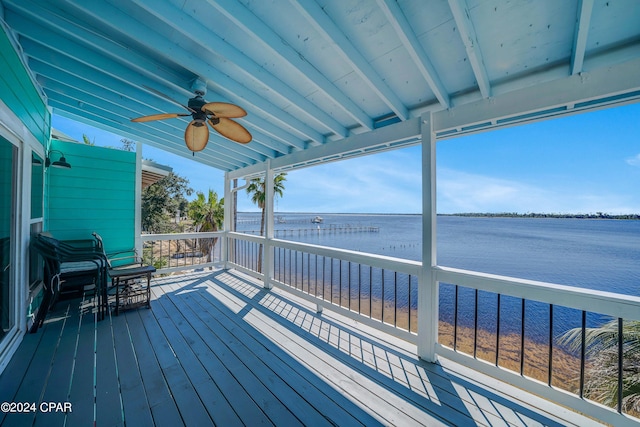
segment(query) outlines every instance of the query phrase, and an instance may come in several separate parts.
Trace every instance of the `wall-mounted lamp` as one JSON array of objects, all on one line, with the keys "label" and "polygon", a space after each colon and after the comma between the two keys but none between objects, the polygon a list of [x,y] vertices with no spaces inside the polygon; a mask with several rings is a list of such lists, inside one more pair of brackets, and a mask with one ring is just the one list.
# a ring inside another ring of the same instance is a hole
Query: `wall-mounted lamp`
[{"label": "wall-mounted lamp", "polygon": [[[64,158],[64,153],[58,150],[50,150],[47,156],[45,163],[45,167],[49,167],[50,166],[60,168],[65,168],[70,169],[71,165],[67,162],[65,156]],[[51,153],[53,153],[56,152],[60,154],[60,159],[57,161],[51,162]]]}]

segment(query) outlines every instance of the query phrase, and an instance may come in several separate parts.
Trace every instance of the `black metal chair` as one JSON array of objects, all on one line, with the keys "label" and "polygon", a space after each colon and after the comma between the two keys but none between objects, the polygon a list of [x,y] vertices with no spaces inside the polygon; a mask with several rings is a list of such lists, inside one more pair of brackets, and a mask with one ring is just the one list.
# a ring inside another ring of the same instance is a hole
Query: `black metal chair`
[{"label": "black metal chair", "polygon": [[[112,289],[115,289],[115,314],[118,315],[121,310],[143,306],[150,308],[150,285],[151,277],[156,270],[154,266],[145,264],[135,249],[128,249],[117,251],[107,253],[104,249],[103,239],[98,233],[94,232],[93,235],[96,240],[98,248],[101,249],[107,262],[107,268],[106,272],[112,281]],[[104,304],[108,304],[108,293],[105,286],[103,297]],[[146,284],[142,280],[146,278]]]},{"label": "black metal chair", "polygon": [[98,300],[98,307],[101,307],[100,301],[101,289],[106,282],[106,261],[102,252],[98,251],[93,239],[69,241],[62,241],[43,234],[32,237],[31,244],[44,260],[44,281],[43,298],[35,317],[31,332],[35,332],[42,325],[47,313],[62,296],[81,296],[88,290],[93,290],[94,295]]}]

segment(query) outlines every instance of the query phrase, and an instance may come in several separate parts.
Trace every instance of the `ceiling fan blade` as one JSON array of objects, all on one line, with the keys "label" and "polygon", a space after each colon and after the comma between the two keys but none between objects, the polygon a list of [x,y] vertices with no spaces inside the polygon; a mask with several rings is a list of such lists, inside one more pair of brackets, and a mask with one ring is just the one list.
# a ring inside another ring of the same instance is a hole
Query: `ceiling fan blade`
[{"label": "ceiling fan blade", "polygon": [[216,118],[209,119],[210,125],[219,133],[223,136],[233,141],[244,144],[248,143],[252,140],[252,136],[247,129],[238,123],[230,119],[222,117]]},{"label": "ceiling fan blade", "polygon": [[220,118],[236,118],[243,117],[247,115],[246,111],[242,108],[234,104],[227,103],[221,102],[211,102],[202,106],[202,111]]},{"label": "ceiling fan blade", "polygon": [[186,113],[165,113],[161,114],[158,114],[140,117],[136,118],[130,120],[133,122],[144,122],[157,120],[161,120],[180,117],[183,116],[190,116],[190,114]]},{"label": "ceiling fan blade", "polygon": [[187,127],[185,131],[185,141],[186,145],[190,151],[195,152],[203,150],[206,146],[208,142],[209,134],[209,130],[205,123],[197,122],[194,119]]}]

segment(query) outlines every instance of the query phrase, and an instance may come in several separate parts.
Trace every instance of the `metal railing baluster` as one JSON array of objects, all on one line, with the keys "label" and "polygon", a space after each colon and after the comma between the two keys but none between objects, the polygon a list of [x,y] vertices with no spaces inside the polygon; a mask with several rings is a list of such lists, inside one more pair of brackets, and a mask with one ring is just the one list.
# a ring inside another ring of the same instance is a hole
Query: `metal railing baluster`
[{"label": "metal railing baluster", "polygon": [[351,261],[348,261],[348,266],[347,264],[348,270],[347,275],[347,285],[348,299],[347,297],[348,307],[350,311],[351,309]]},{"label": "metal railing baluster", "polygon": [[624,348],[623,325],[623,319],[618,317],[618,367],[617,390],[617,409],[618,413],[622,413],[623,395],[624,397],[623,391],[624,369],[623,371],[624,359]]},{"label": "metal railing baluster", "polygon": [[397,327],[397,273],[398,272],[394,271],[394,299],[393,303],[394,307],[394,327]]},{"label": "metal railing baluster", "polygon": [[520,375],[523,375],[524,370],[525,342],[525,300],[524,297],[521,301],[521,332],[520,355]]},{"label": "metal railing baluster", "polygon": [[369,269],[369,317],[372,318],[372,302],[373,298],[372,293],[372,279],[373,273],[372,275],[373,270],[373,266],[370,266]]},{"label": "metal railing baluster", "polygon": [[547,383],[550,387],[552,383],[553,359],[553,308],[553,304],[549,304],[549,335],[548,356],[549,360],[548,365],[548,379]]},{"label": "metal railing baluster", "polygon": [[586,311],[582,310],[581,329],[581,338],[580,361],[580,373],[579,394],[580,398],[584,398],[585,374],[586,348]]},{"label": "metal railing baluster", "polygon": [[411,296],[412,294],[411,283],[411,279],[412,275],[410,273],[408,276],[408,310],[407,308],[408,316],[408,331],[412,332],[412,324],[411,320],[412,316],[412,300]]},{"label": "metal railing baluster", "polygon": [[362,286],[361,288],[362,281],[362,277],[361,272],[362,268],[362,264],[358,263],[358,313],[361,314],[362,293]]},{"label": "metal railing baluster", "polygon": [[455,284],[454,305],[454,317],[453,338],[453,346],[454,350],[457,350],[457,335],[458,313],[458,302],[459,286]]},{"label": "metal railing baluster", "polygon": [[477,349],[478,327],[478,289],[475,289],[474,298],[474,336],[473,353],[473,357],[477,359]]}]

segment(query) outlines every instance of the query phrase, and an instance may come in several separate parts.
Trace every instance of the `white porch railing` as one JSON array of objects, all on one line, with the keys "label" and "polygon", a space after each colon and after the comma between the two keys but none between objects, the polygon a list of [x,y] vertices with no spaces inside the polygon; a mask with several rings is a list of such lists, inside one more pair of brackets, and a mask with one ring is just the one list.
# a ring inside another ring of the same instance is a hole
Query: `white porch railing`
[{"label": "white porch railing", "polygon": [[[614,425],[637,425],[639,419],[626,413],[619,398],[611,408],[589,400],[585,389],[589,368],[595,362],[586,356],[585,334],[594,316],[601,324],[604,318],[617,321],[621,332],[625,321],[640,321],[640,298],[631,296],[437,266],[430,274],[440,294],[437,306],[440,322],[435,339],[436,355],[465,365]],[[418,296],[421,288],[430,286],[422,277],[422,263],[413,261],[239,233],[214,232],[158,235],[142,235],[143,251],[147,262],[156,263],[159,273],[219,266],[237,269],[262,281],[266,287],[276,286],[316,304],[319,312],[324,308],[336,311],[369,326],[416,344],[427,338],[418,329]],[[558,337],[567,330],[567,318],[572,316],[582,342],[579,350],[572,352],[558,343]],[[618,333],[617,364],[614,381],[620,395],[625,387],[625,336]],[[538,310],[534,317],[528,312],[532,307]]]},{"label": "white porch railing", "polygon": [[[587,399],[585,388],[587,370],[594,362],[586,357],[586,348],[583,343],[576,353],[558,345],[558,337],[567,330],[559,330],[553,319],[570,311],[578,318],[577,328],[582,330],[582,344],[591,317],[617,319],[620,329],[626,321],[640,321],[640,298],[636,297],[437,266],[433,268],[432,276],[440,295],[440,326],[435,340],[437,355],[460,363],[614,425],[637,425],[638,419],[625,413],[619,398],[613,409]],[[414,343],[424,339],[417,327],[418,307],[418,290],[431,285],[421,279],[423,263],[381,256],[237,233],[228,233],[228,250],[227,267],[238,269],[263,281],[266,287],[277,286],[318,305],[318,310],[325,308],[337,311],[358,321]],[[486,351],[486,338],[482,342],[479,332],[486,333],[479,324],[479,313],[487,308],[482,301],[491,300],[494,313],[485,313],[496,327],[490,333],[494,344],[491,358],[478,351],[481,346]],[[534,354],[529,347],[536,343],[527,336],[536,328],[544,330],[537,335],[547,336],[547,341],[537,344],[545,349],[544,356],[531,363],[526,360]],[[619,333],[617,381],[618,394],[623,392],[625,369],[624,353],[625,337]],[[503,362],[504,346],[512,346],[513,334],[502,332],[500,326],[506,323],[513,327],[515,322],[519,329],[515,347],[510,350],[515,367]],[[453,322],[443,321],[442,305],[445,294],[453,297]],[[532,319],[527,312],[532,305],[547,313],[547,320]],[[472,319],[470,328],[457,321],[462,314]],[[513,318],[513,311],[502,313],[513,303],[520,305]],[[556,379],[556,372],[561,370],[571,382]],[[264,259],[272,259],[272,266],[264,265]],[[562,365],[555,359],[563,355]]]},{"label": "white porch railing", "polygon": [[146,263],[153,265],[157,268],[157,274],[163,274],[172,272],[218,266],[222,264],[222,243],[225,232],[197,232],[193,233],[167,234],[141,234],[142,246],[142,256]]}]

